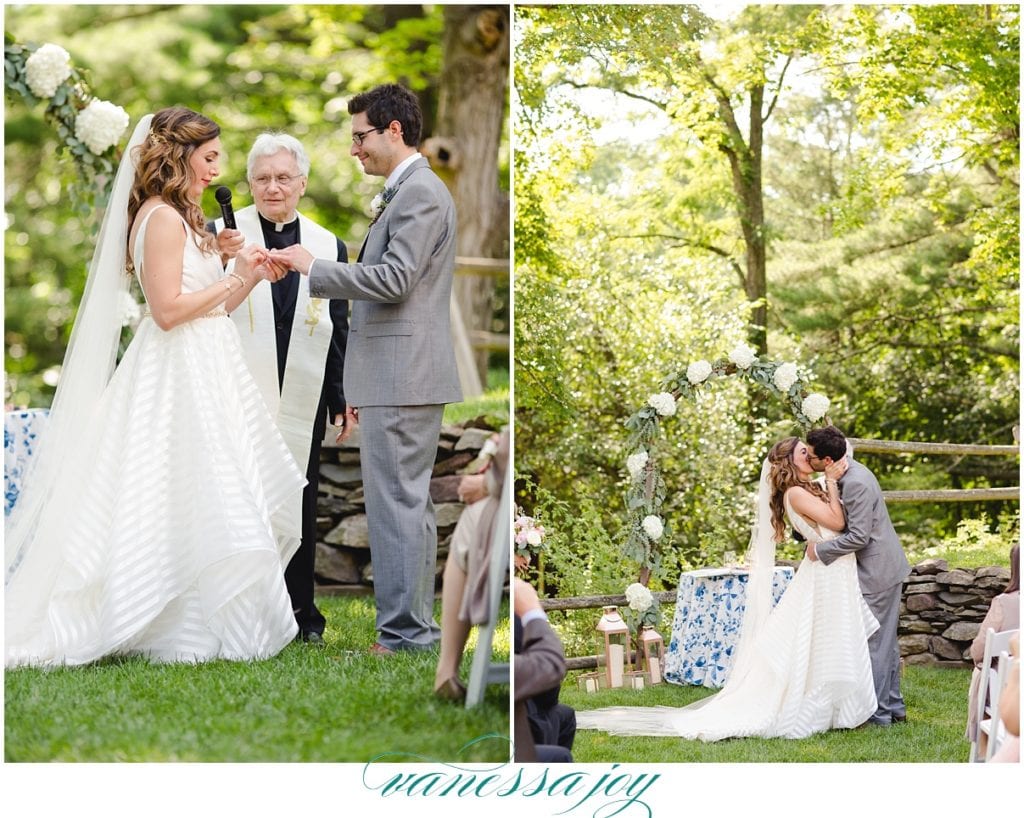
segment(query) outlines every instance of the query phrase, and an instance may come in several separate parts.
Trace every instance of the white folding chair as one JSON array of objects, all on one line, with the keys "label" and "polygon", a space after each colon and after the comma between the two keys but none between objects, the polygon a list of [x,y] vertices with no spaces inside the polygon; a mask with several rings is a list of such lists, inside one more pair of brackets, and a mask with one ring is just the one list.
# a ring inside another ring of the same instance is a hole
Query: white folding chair
[{"label": "white folding chair", "polygon": [[[998,699],[1009,669],[1008,651],[1011,637],[1019,631],[1013,630],[997,632],[990,628],[986,631],[984,657],[980,670],[981,674],[977,702],[976,718],[978,734],[971,738],[970,762],[988,761],[1003,738],[1000,734],[1003,729],[998,717]],[[987,736],[987,744],[983,759],[979,750],[979,742],[982,732]],[[994,657],[998,657],[995,668],[991,665]]]},{"label": "white folding chair", "polygon": [[477,706],[483,699],[486,684],[508,684],[510,676],[510,663],[491,663],[493,636],[498,619],[503,587],[509,574],[511,513],[511,492],[514,481],[511,474],[506,474],[496,518],[491,545],[488,587],[491,616],[488,622],[479,627],[476,650],[472,662],[465,701],[467,708]]},{"label": "white folding chair", "polygon": [[999,654],[996,669],[990,671],[990,676],[993,677],[989,687],[990,703],[988,710],[988,718],[979,725],[979,731],[987,735],[985,762],[989,761],[1006,737],[1006,730],[1000,718],[1000,701],[1002,690],[1007,680],[1009,674],[1010,660],[1008,652],[1004,651]]}]

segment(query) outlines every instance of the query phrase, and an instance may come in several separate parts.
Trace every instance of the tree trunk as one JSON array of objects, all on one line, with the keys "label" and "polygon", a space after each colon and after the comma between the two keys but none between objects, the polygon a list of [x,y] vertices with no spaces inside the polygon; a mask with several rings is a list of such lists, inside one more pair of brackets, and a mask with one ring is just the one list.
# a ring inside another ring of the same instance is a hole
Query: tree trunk
[{"label": "tree trunk", "polygon": [[742,196],[743,208],[744,234],[747,248],[746,293],[748,300],[755,305],[751,315],[750,337],[754,348],[762,355],[767,355],[767,296],[766,273],[766,247],[762,173],[763,133],[763,107],[764,87],[759,85],[752,88],[750,98],[749,146],[745,158],[744,190],[736,192]]},{"label": "tree trunk", "polygon": [[767,355],[766,250],[762,182],[763,121],[762,114],[764,86],[755,86],[750,93],[750,113],[749,142],[745,141],[735,118],[735,114],[728,96],[714,86],[718,94],[719,109],[727,134],[720,147],[729,159],[734,192],[737,198],[738,214],[745,247],[745,293],[749,302],[753,305],[748,333],[751,344],[760,355]]},{"label": "tree trunk", "polygon": [[[509,257],[508,199],[498,185],[498,154],[504,125],[510,54],[510,19],[508,6],[445,6],[444,66],[440,82],[436,134],[424,144],[423,151],[453,194],[457,211],[457,251],[460,256],[492,258]],[[456,276],[455,296],[467,334],[491,330],[494,281],[490,276],[466,276]],[[483,349],[474,356],[480,381],[486,384],[487,352]]]}]

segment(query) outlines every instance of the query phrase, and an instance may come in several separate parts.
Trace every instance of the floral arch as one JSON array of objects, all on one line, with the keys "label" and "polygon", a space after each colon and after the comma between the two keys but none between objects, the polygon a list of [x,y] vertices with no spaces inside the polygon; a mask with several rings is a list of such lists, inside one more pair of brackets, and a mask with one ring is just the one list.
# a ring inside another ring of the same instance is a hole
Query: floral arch
[{"label": "floral arch", "polygon": [[725,358],[713,362],[698,360],[666,378],[661,385],[661,391],[650,396],[646,404],[625,422],[631,433],[626,464],[630,477],[626,498],[628,525],[624,549],[628,557],[635,559],[641,566],[640,582],[645,585],[660,559],[659,544],[667,531],[660,510],[667,492],[652,448],[661,435],[661,420],[676,413],[678,401],[683,398],[694,398],[714,380],[732,377],[748,379],[783,402],[792,413],[796,421],[805,429],[825,418],[831,403],[825,395],[807,390],[809,375],[794,363],[760,359],[752,348],[742,342]]}]

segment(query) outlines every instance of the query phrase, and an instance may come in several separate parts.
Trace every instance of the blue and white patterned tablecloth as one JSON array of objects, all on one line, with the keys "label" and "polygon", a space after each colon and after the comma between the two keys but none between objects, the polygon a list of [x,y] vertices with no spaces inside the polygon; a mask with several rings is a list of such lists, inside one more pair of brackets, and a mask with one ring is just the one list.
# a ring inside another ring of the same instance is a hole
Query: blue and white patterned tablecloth
[{"label": "blue and white patterned tablecloth", "polygon": [[[665,657],[665,680],[677,684],[700,685],[711,688],[722,688],[730,669],[745,609],[745,594],[749,573],[746,569],[709,568],[683,573],[680,578],[671,638]],[[781,566],[775,568],[773,580],[773,597],[776,605],[794,574],[793,568]]]},{"label": "blue and white patterned tablecloth", "polygon": [[48,415],[48,409],[30,409],[5,412],[4,439],[5,516],[9,515],[21,491],[24,471],[34,453]]}]

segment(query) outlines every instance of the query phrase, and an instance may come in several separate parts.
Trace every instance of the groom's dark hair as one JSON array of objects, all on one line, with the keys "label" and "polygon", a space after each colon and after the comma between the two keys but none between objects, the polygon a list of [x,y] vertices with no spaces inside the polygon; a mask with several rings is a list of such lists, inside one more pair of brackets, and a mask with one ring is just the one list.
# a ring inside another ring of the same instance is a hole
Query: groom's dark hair
[{"label": "groom's dark hair", "polygon": [[806,442],[812,447],[817,458],[829,457],[834,461],[838,461],[847,454],[847,442],[845,437],[835,426],[827,426],[809,431],[806,437]]},{"label": "groom's dark hair", "polygon": [[401,124],[404,144],[411,147],[417,147],[420,142],[422,126],[422,115],[418,99],[408,88],[395,84],[388,84],[375,87],[350,99],[347,107],[350,114],[365,113],[370,124],[378,128],[386,128],[393,121],[397,121]]}]

